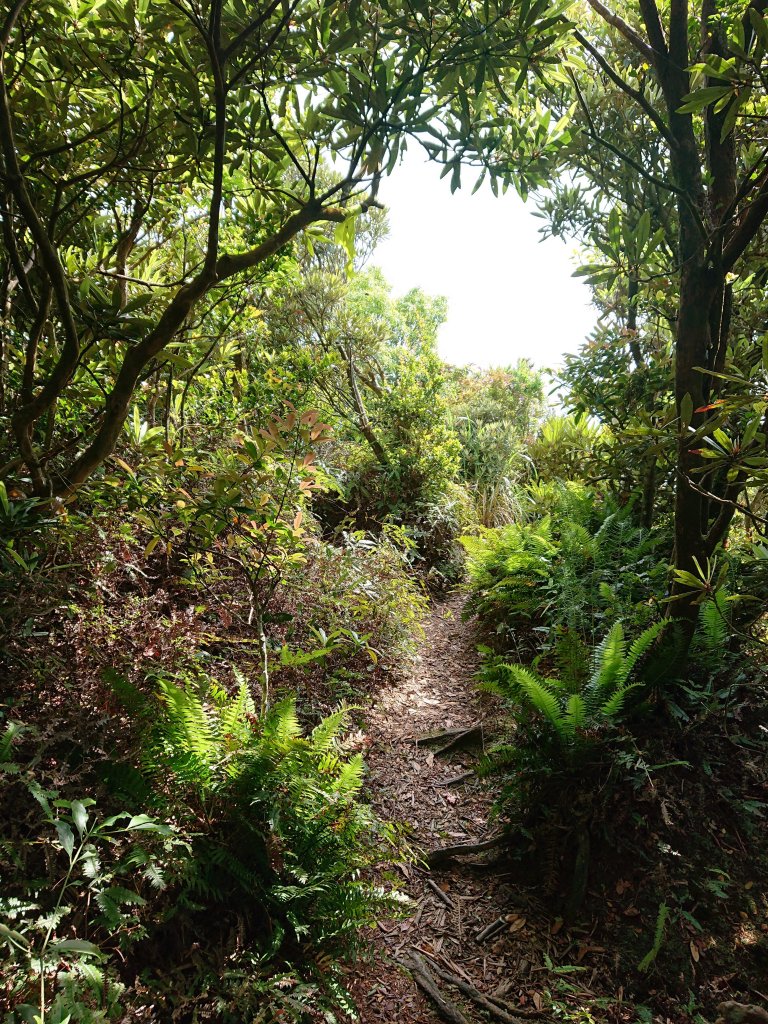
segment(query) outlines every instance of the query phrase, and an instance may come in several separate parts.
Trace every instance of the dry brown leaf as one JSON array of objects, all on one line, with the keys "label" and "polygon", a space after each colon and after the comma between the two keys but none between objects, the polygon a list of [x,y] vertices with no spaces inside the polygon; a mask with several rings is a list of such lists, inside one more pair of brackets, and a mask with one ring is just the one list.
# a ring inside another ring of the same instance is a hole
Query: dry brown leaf
[{"label": "dry brown leaf", "polygon": [[690,950],[691,956],[694,962],[698,963],[700,958],[700,951],[698,945],[692,940],[690,943]]},{"label": "dry brown leaf", "polygon": [[557,935],[563,927],[563,918],[557,918],[553,923],[550,930],[552,935]]},{"label": "dry brown leaf", "polygon": [[525,918],[519,918],[510,924],[509,931],[510,933],[514,933],[519,931],[524,928],[527,922]]}]

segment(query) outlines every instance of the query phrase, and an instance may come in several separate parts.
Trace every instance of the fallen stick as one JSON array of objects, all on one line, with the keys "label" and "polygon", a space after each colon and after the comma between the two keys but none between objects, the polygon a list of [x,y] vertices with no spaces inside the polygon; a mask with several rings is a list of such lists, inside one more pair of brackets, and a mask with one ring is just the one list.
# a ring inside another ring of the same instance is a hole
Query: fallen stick
[{"label": "fallen stick", "polygon": [[435,782],[436,787],[447,787],[460,784],[469,778],[477,777],[474,771],[470,770],[451,777],[446,780]]},{"label": "fallen stick", "polygon": [[452,910],[455,910],[455,905],[448,895],[431,879],[426,879],[426,884],[445,905]]},{"label": "fallen stick", "polygon": [[441,968],[430,959],[429,965],[437,976],[455,987],[488,1013],[504,1024],[518,1024],[525,1019],[537,1019],[545,1016],[544,1011],[515,1011],[509,1012],[508,1004],[503,1004],[498,1000],[487,997],[471,984]]},{"label": "fallen stick", "polygon": [[506,840],[503,834],[476,843],[455,845],[436,849],[427,854],[427,864],[432,867],[456,857],[466,856],[486,851],[501,845]]},{"label": "fallen stick", "polygon": [[455,1005],[446,998],[440,990],[423,958],[416,953],[411,953],[410,957],[404,962],[404,966],[408,969],[415,983],[433,1002],[441,1018],[449,1024],[469,1024],[468,1020]]},{"label": "fallen stick", "polygon": [[[465,726],[456,728],[436,730],[423,734],[408,738],[417,745],[427,745],[431,743],[435,743],[455,737],[465,735],[468,731],[472,731]],[[477,726],[476,729],[482,730],[482,726]]]},{"label": "fallen stick", "polygon": [[500,917],[479,931],[476,935],[476,940],[478,943],[482,943],[496,934],[500,932],[507,926],[507,922],[504,917]]}]

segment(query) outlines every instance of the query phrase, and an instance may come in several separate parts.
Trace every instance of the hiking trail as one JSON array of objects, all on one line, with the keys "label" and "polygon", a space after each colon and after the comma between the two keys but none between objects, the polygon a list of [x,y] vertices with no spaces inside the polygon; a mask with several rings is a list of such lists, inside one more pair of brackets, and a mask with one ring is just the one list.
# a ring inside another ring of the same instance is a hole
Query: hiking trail
[{"label": "hiking trail", "polygon": [[[408,824],[412,846],[423,855],[440,848],[481,843],[499,834],[490,812],[494,793],[471,771],[481,750],[497,732],[498,704],[478,691],[474,677],[479,661],[474,624],[462,621],[463,598],[455,595],[434,603],[424,623],[424,640],[409,673],[378,692],[366,717],[368,793],[379,817]],[[352,986],[363,1024],[432,1024],[450,1019],[450,1009],[441,1013],[415,982],[406,968],[416,954],[433,974],[444,996],[460,1010],[455,1022],[488,1020],[476,1004],[434,973],[436,968],[461,979],[495,1003],[501,1020],[505,1012],[538,1018],[538,998],[523,940],[532,909],[529,896],[510,884],[510,867],[483,863],[495,850],[441,860],[430,869],[424,862],[402,866],[403,890],[413,901],[412,913],[405,919],[379,921],[369,951],[354,967]],[[444,733],[446,737],[423,740],[431,733]]]}]

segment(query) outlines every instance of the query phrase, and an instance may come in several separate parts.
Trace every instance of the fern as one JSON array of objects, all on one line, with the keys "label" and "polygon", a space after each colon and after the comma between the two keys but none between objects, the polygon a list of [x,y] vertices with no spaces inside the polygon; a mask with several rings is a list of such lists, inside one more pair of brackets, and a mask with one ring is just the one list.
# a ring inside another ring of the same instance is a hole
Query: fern
[{"label": "fern", "polygon": [[11,761],[12,749],[15,738],[20,735],[24,728],[20,723],[13,721],[9,721],[6,726],[5,730],[0,738],[0,765],[7,764]]},{"label": "fern", "polygon": [[663,945],[665,929],[669,914],[669,909],[666,903],[662,902],[659,907],[654,932],[654,936],[652,948],[649,951],[643,958],[638,965],[638,970],[643,973],[647,972],[650,967],[657,957]]},{"label": "fern", "polygon": [[536,677],[524,669],[517,669],[516,675],[522,694],[526,696],[533,708],[541,714],[555,729],[559,733],[564,731],[563,724],[563,714],[557,698],[545,681]]},{"label": "fern", "polygon": [[650,649],[656,639],[669,624],[665,621],[658,621],[647,628],[634,640],[630,647],[624,663],[623,681],[629,678],[639,662]]},{"label": "fern", "polygon": [[731,637],[729,606],[731,599],[725,589],[719,591],[710,599],[704,602],[700,607],[697,627],[692,646],[692,655],[712,672],[722,667]]},{"label": "fern", "polygon": [[[232,696],[211,679],[184,686],[173,680],[160,680],[153,714],[140,713],[145,730],[143,773],[154,785],[163,787],[179,804],[178,818],[185,820],[184,806],[192,808],[188,856],[174,878],[177,905],[192,914],[213,906],[271,921],[275,956],[284,935],[310,943],[314,949],[348,947],[360,926],[371,923],[378,910],[395,908],[390,898],[361,877],[362,870],[379,859],[379,826],[370,809],[358,802],[364,771],[362,755],[345,756],[341,740],[350,712],[344,707],[321,721],[307,737],[303,734],[293,699],[281,700],[265,715],[258,715],[246,680],[238,676],[238,688]],[[105,919],[119,910],[118,894],[106,892],[100,902]],[[204,807],[207,828],[200,830],[200,807]],[[136,705],[136,694],[121,688]],[[162,886],[160,876],[150,881]]]},{"label": "fern", "polygon": [[575,736],[579,730],[585,729],[587,718],[586,704],[581,694],[572,694],[568,700],[564,722],[567,728],[567,733],[571,738]]},{"label": "fern", "polygon": [[627,694],[633,690],[642,689],[643,685],[642,682],[620,686],[600,708],[600,715],[605,719],[609,720],[618,719],[624,708]]},{"label": "fern", "polygon": [[[544,679],[521,665],[496,664],[494,678],[482,683],[484,689],[493,689],[517,708],[539,717],[546,724],[558,748],[570,759],[577,752],[597,743],[600,731],[616,725],[626,712],[627,699],[630,692],[645,689],[643,682],[628,682],[640,660],[663,628],[664,623],[658,623],[646,630],[632,642],[627,653],[623,625],[617,621],[592,654],[593,671],[590,679],[575,688],[573,680]],[[482,771],[489,774],[495,762],[492,754],[482,765]]]},{"label": "fern", "polygon": [[323,753],[330,749],[336,740],[341,729],[348,722],[350,708],[343,708],[326,717],[312,732],[310,736],[310,742],[313,750],[317,753]]},{"label": "fern", "polygon": [[625,643],[623,626],[621,622],[617,621],[595,650],[593,657],[593,672],[587,688],[596,691],[598,695],[611,690],[622,681],[621,677],[625,661]]}]

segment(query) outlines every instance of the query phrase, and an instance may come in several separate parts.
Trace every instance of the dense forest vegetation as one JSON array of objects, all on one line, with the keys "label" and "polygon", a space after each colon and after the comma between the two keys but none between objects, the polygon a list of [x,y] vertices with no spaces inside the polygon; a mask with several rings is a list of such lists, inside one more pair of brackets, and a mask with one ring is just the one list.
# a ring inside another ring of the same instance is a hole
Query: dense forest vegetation
[{"label": "dense forest vegetation", "polygon": [[[768,779],[764,605],[768,594],[768,256],[768,20],[764,0],[583,0],[464,0],[433,6],[413,0],[11,0],[0,22],[0,646],[0,1003],[8,1023],[89,1024],[112,1021],[466,1021],[768,1022]],[[447,366],[437,350],[447,302],[416,287],[399,297],[370,259],[388,230],[379,184],[417,147],[452,191],[484,185],[531,200],[546,235],[578,241],[600,323],[592,337],[562,339],[569,354],[551,382],[526,358],[491,369]],[[399,715],[397,748],[368,728],[377,699],[401,686],[428,650],[482,724],[452,728],[437,689],[435,734],[418,735],[416,703]],[[446,811],[475,798],[474,844],[441,825],[442,846],[427,849],[410,820],[428,789]],[[428,900],[459,917],[452,956],[471,950],[465,969],[416,933]],[[462,931],[461,886],[470,873],[496,901],[496,922]],[[479,652],[474,679],[431,629],[450,621]],[[382,814],[367,755],[387,761],[401,804]],[[407,984],[424,995],[380,1011],[373,1005]],[[405,935],[395,960],[371,937]]]}]

